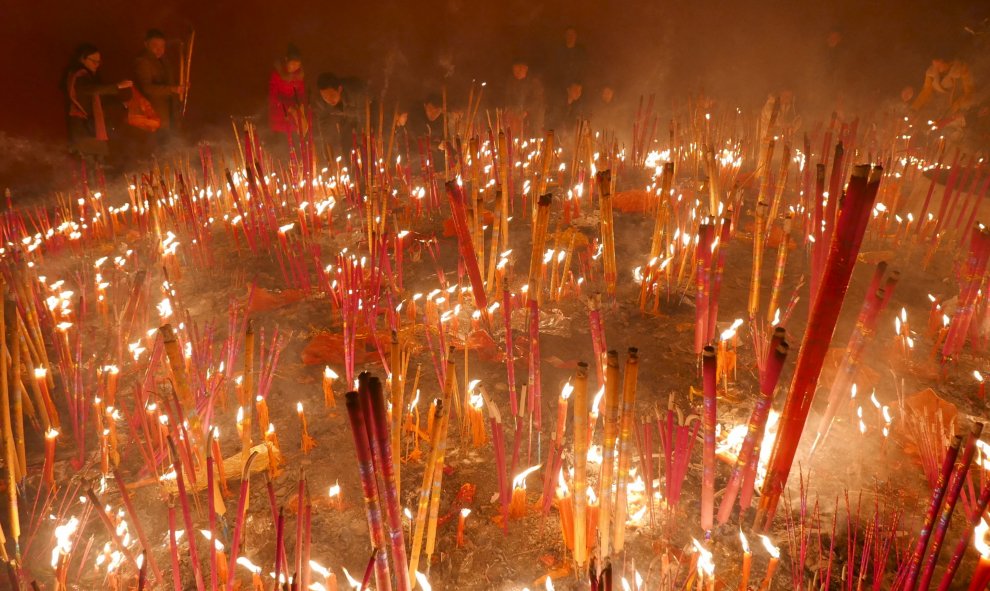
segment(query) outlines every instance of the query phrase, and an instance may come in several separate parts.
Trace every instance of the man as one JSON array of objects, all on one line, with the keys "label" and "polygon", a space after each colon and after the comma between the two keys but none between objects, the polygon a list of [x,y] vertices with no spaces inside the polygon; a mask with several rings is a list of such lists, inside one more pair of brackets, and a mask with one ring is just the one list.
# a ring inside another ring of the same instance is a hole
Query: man
[{"label": "man", "polygon": [[508,81],[506,86],[504,103],[507,111],[507,119],[514,135],[522,135],[537,136],[543,133],[543,127],[545,111],[544,85],[536,78],[530,75],[528,61],[518,56],[512,63],[512,75]]},{"label": "man", "polygon": [[563,92],[568,84],[575,83],[582,84],[586,82],[587,54],[585,47],[578,43],[578,37],[577,30],[573,27],[568,27],[564,34],[564,46],[558,49],[555,62],[554,87],[553,92]]},{"label": "man", "polygon": [[179,103],[178,98],[183,90],[176,84],[173,71],[166,57],[166,40],[164,35],[159,29],[149,29],[144,40],[145,51],[136,59],[136,68],[135,83],[138,91],[146,97],[161,121],[161,126],[154,134],[159,145],[167,142],[171,134],[172,122],[178,112]]},{"label": "man", "polygon": [[964,113],[973,105],[973,83],[970,70],[967,64],[959,60],[934,59],[926,72],[924,84],[911,108],[917,112],[928,106],[932,99],[938,97],[933,107],[934,112],[932,118],[948,124],[957,123],[961,125],[965,124]]},{"label": "man", "polygon": [[587,117],[586,100],[584,94],[583,84],[578,81],[573,81],[567,84],[562,97],[556,101],[552,108],[552,119],[550,124],[558,134],[566,134],[573,129],[578,119]]},{"label": "man", "polygon": [[362,131],[363,114],[366,108],[365,102],[367,94],[365,86],[360,80],[340,78],[331,73],[321,73],[317,80],[318,98],[313,103],[314,118],[321,142],[325,142],[334,152],[333,157],[342,157],[347,162],[352,147],[354,134]]}]

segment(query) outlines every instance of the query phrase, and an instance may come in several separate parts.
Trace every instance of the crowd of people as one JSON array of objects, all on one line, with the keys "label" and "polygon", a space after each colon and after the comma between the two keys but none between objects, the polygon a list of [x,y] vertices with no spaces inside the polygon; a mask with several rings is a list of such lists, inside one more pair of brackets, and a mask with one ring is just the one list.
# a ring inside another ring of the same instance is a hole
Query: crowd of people
[{"label": "crowd of people", "polygon": [[[328,68],[312,75],[301,51],[291,44],[273,66],[269,79],[266,121],[257,127],[266,131],[273,147],[311,134],[328,155],[347,154],[372,112],[379,119],[382,109],[391,114],[391,126],[410,137],[432,136],[438,139],[444,135],[444,127],[465,117],[463,96],[448,96],[442,82],[419,97],[386,96],[371,89],[369,82],[358,77],[339,76]],[[169,40],[160,30],[152,29],[145,35],[144,48],[135,60],[132,79],[107,84],[100,77],[101,54],[97,47],[86,44],[77,49],[64,81],[70,152],[100,164],[108,155],[111,126],[104,109],[104,100],[122,97],[126,108],[126,124],[119,126],[130,134],[139,154],[152,155],[167,149],[178,136],[185,88],[177,75]],[[620,116],[615,87],[590,72],[589,55],[575,28],[566,28],[556,48],[543,56],[541,73],[526,55],[515,55],[503,81],[485,85],[485,108],[500,108],[503,123],[516,133],[535,136],[552,127],[564,136],[581,120],[591,118],[596,127],[623,130],[631,125],[631,110]],[[934,59],[916,92],[911,85],[878,108],[888,120],[910,118],[957,134],[988,116],[987,107],[977,99],[970,67],[961,60]],[[774,107],[782,110],[777,118],[797,132],[802,121],[791,90],[773,92],[761,116],[766,119]],[[828,35],[829,52],[840,46],[841,37],[838,33]],[[841,86],[833,71],[830,87]],[[837,98],[835,108],[841,110],[842,98]]]}]

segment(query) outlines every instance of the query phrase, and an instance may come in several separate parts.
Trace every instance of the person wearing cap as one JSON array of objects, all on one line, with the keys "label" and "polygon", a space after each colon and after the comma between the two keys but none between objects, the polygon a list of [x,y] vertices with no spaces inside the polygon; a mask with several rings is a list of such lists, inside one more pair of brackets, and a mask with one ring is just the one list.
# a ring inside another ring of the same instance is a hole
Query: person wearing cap
[{"label": "person wearing cap", "polygon": [[135,84],[138,90],[149,102],[161,121],[161,125],[155,133],[159,144],[166,141],[179,108],[178,98],[183,90],[176,84],[174,72],[166,54],[166,40],[164,34],[159,29],[150,29],[145,36],[144,50],[135,61]]},{"label": "person wearing cap", "polygon": [[270,77],[269,86],[269,127],[273,132],[285,134],[305,132],[306,121],[305,116],[305,107],[307,100],[301,54],[295,45],[290,44],[284,56],[277,61]]}]

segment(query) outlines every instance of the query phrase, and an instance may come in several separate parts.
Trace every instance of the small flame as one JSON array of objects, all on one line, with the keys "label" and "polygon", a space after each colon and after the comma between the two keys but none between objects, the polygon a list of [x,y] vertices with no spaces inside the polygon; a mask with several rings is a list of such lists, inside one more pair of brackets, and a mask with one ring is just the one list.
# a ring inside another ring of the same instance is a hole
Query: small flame
[{"label": "small flame", "polygon": [[765,548],[772,558],[779,559],[780,555],[780,551],[778,547],[773,545],[773,544],[768,537],[764,535],[759,535]]},{"label": "small flame", "polygon": [[543,464],[537,464],[521,472],[515,477],[513,479],[513,488],[526,488],[526,477],[540,468]]},{"label": "small flame", "polygon": [[744,553],[750,553],[750,547],[748,543],[748,540],[744,533],[740,529],[739,535],[742,547]]}]

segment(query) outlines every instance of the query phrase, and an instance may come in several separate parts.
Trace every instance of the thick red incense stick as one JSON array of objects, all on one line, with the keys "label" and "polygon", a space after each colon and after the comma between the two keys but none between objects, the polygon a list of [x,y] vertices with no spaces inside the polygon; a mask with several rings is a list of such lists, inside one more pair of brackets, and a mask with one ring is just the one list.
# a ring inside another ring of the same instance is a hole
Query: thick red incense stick
[{"label": "thick red incense stick", "polygon": [[705,345],[702,360],[703,390],[703,441],[701,507],[701,528],[707,533],[713,529],[714,521],[715,447],[715,433],[717,417],[716,399],[717,395],[717,356],[715,347]]},{"label": "thick red incense stick", "polygon": [[871,175],[869,165],[859,165],[853,170],[839,217],[819,292],[828,294],[827,298],[816,298],[809,316],[807,329],[800,350],[790,390],[781,416],[780,427],[768,468],[756,520],[759,527],[769,527],[788,476],[808,417],[820,374],[848,286],[882,176],[881,169],[875,168]]}]

